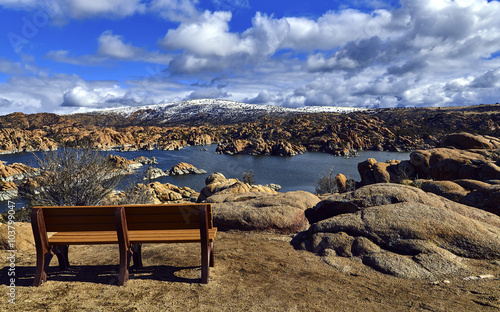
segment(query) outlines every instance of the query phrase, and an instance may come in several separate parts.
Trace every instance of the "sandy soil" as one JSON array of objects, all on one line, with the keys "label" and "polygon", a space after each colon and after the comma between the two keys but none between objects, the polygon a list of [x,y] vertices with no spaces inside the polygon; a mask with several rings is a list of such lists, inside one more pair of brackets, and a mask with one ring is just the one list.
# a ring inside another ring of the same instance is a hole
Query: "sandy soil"
[{"label": "sandy soil", "polygon": [[211,269],[211,278],[208,285],[200,285],[199,248],[196,244],[162,245],[143,245],[144,269],[132,271],[131,278],[122,288],[115,285],[118,266],[118,250],[116,246],[70,246],[71,269],[64,272],[58,272],[56,258],[51,264],[48,282],[37,288],[31,286],[35,268],[35,254],[34,247],[18,253],[16,259],[16,305],[8,303],[7,251],[1,251],[0,290],[0,311],[7,311],[345,311],[500,311],[500,266],[484,261],[474,262],[478,275],[491,273],[494,277],[475,279],[466,279],[462,276],[452,276],[438,281],[420,280],[407,280],[386,275],[344,258],[340,258],[336,265],[328,264],[315,254],[296,250],[289,244],[290,236],[267,233],[245,232],[219,232],[216,240],[215,267]]}]

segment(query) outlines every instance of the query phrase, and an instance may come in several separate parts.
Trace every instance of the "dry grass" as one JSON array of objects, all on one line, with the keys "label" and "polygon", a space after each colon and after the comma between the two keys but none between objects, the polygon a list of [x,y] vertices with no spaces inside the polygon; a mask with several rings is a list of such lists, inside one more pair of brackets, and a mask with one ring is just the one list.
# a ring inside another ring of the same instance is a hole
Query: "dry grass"
[{"label": "dry grass", "polygon": [[143,245],[144,268],[131,274],[131,280],[122,287],[115,286],[118,266],[118,250],[116,246],[70,246],[71,269],[65,272],[58,272],[55,259],[50,269],[48,282],[37,288],[30,286],[34,277],[35,254],[33,245],[19,252],[16,261],[16,306],[6,302],[8,289],[6,252],[2,251],[1,262],[0,311],[220,311],[500,311],[499,267],[484,261],[476,261],[478,274],[494,274],[496,278],[465,281],[462,277],[449,277],[449,284],[441,281],[437,284],[424,280],[406,280],[382,274],[344,258],[338,258],[338,262],[330,265],[312,253],[294,250],[289,243],[290,236],[255,232],[220,232],[216,240],[215,251],[215,267],[211,269],[211,278],[208,285],[199,284],[199,247],[195,244],[163,245]]}]

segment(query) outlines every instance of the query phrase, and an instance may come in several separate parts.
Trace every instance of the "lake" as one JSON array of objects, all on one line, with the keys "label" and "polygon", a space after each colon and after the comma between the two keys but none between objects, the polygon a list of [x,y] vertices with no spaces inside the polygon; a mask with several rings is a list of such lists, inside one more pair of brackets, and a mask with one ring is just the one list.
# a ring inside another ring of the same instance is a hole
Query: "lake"
[{"label": "lake", "polygon": [[[200,169],[206,170],[208,174],[163,177],[156,180],[162,183],[169,183],[179,186],[187,186],[199,192],[205,185],[205,177],[214,172],[221,172],[228,178],[237,178],[242,180],[244,171],[253,171],[255,175],[255,184],[265,184],[273,183],[281,185],[281,192],[302,190],[314,193],[316,181],[332,167],[335,173],[343,173],[348,177],[359,181],[360,179],[357,169],[357,164],[369,158],[374,158],[378,161],[385,161],[389,159],[409,160],[409,153],[403,153],[372,151],[359,151],[359,157],[346,158],[333,156],[326,153],[310,152],[290,157],[270,156],[232,155],[215,154],[216,144],[208,146],[190,146],[177,151],[163,151],[159,150],[127,152],[110,152],[110,154],[117,155],[130,159],[141,156],[150,158],[156,157],[158,164],[154,166],[164,170],[169,170],[180,162],[187,162]],[[33,153],[14,154],[0,155],[0,159],[8,164],[18,162],[33,165]],[[142,182],[143,172],[149,167],[146,165],[128,178],[128,183],[132,182],[137,183]],[[7,202],[0,202],[0,212],[7,210]],[[21,199],[14,199],[18,208],[24,204]],[[206,147],[206,151],[201,150]]]}]

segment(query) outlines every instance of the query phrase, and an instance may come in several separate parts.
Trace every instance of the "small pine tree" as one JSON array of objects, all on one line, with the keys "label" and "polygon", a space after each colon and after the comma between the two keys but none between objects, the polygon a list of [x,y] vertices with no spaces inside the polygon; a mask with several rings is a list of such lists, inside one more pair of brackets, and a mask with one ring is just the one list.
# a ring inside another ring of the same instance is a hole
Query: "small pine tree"
[{"label": "small pine tree", "polygon": [[323,173],[317,181],[316,184],[315,190],[317,194],[322,194],[333,193],[338,192],[338,188],[335,177],[335,173],[333,169],[333,165],[329,169],[328,173]]},{"label": "small pine tree", "polygon": [[243,175],[243,182],[248,184],[253,185],[255,182],[255,174],[253,170],[248,171],[244,170]]}]

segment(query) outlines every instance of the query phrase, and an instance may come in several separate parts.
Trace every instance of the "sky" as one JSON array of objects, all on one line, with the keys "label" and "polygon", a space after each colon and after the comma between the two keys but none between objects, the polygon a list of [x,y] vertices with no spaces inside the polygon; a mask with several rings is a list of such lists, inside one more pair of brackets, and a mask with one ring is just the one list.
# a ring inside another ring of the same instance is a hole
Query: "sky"
[{"label": "sky", "polygon": [[295,107],[309,106],[382,107],[409,107],[487,104],[500,102],[500,1],[462,0],[402,0],[398,1],[360,0],[107,0],[0,0],[0,115],[16,112],[32,113],[47,112],[62,114],[115,107],[149,105],[205,98],[223,99],[248,103]]}]

